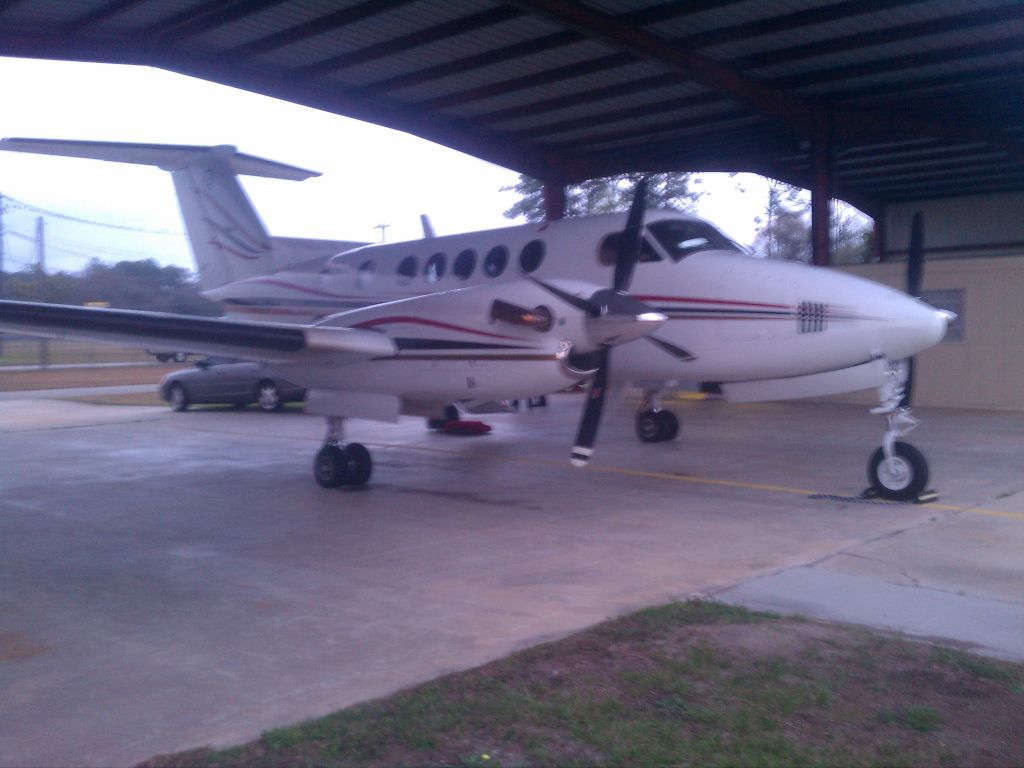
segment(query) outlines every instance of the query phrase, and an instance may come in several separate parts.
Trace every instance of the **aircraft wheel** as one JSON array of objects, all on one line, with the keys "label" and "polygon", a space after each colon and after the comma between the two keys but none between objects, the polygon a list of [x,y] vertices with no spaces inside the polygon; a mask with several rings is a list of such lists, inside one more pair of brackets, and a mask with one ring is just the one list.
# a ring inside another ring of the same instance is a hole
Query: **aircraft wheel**
[{"label": "aircraft wheel", "polygon": [[658,417],[661,423],[661,432],[659,440],[664,441],[669,441],[673,440],[677,437],[679,430],[679,420],[672,411],[663,410],[658,412]]},{"label": "aircraft wheel", "polygon": [[881,447],[873,453],[868,466],[868,477],[872,487],[880,497],[897,501],[907,501],[916,498],[925,488],[929,479],[929,471],[927,462],[923,454],[911,444],[897,441],[894,445],[894,456],[887,460]]},{"label": "aircraft wheel", "polygon": [[662,421],[658,412],[650,410],[637,413],[635,423],[635,428],[638,438],[643,442],[656,442],[661,439],[662,427]]},{"label": "aircraft wheel", "polygon": [[338,445],[328,444],[321,448],[316,455],[313,464],[314,477],[320,486],[326,488],[335,488],[345,483],[348,467],[342,450]]},{"label": "aircraft wheel", "polygon": [[264,412],[273,412],[279,410],[282,406],[282,399],[278,388],[272,381],[265,379],[258,384],[256,391],[256,401],[260,410]]},{"label": "aircraft wheel", "polygon": [[342,451],[346,467],[346,472],[349,484],[356,487],[365,486],[372,473],[372,461],[369,451],[360,443],[350,443]]},{"label": "aircraft wheel", "polygon": [[168,393],[168,398],[171,410],[178,412],[185,411],[189,406],[189,399],[186,391],[183,385],[179,383],[174,383],[171,387]]}]

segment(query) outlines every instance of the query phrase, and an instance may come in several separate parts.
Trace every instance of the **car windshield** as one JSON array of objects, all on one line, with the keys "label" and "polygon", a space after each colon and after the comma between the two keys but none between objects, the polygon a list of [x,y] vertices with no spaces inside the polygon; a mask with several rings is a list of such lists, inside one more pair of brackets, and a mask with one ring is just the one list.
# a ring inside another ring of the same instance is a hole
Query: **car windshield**
[{"label": "car windshield", "polygon": [[740,252],[739,248],[730,240],[708,223],[700,221],[672,219],[649,223],[646,228],[673,260],[677,262],[686,257],[700,251],[713,250],[724,250]]}]

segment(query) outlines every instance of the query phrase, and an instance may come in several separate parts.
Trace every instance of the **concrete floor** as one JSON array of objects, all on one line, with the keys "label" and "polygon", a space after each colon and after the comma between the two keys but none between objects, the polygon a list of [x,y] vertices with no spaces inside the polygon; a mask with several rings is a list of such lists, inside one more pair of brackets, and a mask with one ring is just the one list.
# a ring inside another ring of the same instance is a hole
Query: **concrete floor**
[{"label": "concrete floor", "polygon": [[[45,400],[0,402],[0,765],[125,765],[159,753],[210,744],[218,747],[496,657],[642,606],[697,595],[950,637],[997,655],[1024,660],[1024,414],[926,410],[913,441],[928,454],[941,502],[930,506],[869,504],[846,500],[863,490],[866,459],[881,437],[882,422],[856,406],[795,403],[737,406],[711,401],[673,404],[684,425],[678,442],[642,445],[631,436],[631,402],[608,413],[594,462],[586,471],[570,468],[567,456],[581,403],[579,396],[561,396],[547,409],[489,418],[496,431],[479,439],[427,433],[418,419],[390,425],[353,421],[349,436],[370,446],[377,464],[366,490],[323,490],[314,484],[309,465],[322,435],[322,420],[294,412],[269,415],[229,410],[171,414],[167,409],[85,405]],[[913,606],[923,617],[950,616],[949,625],[915,624]]]}]

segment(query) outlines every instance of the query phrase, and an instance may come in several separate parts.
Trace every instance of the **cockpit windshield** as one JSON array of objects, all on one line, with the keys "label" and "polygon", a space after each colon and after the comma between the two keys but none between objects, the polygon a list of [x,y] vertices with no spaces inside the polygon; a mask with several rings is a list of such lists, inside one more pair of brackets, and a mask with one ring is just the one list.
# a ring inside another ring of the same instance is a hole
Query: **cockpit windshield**
[{"label": "cockpit windshield", "polygon": [[648,231],[668,254],[676,262],[696,252],[710,250],[724,250],[742,252],[735,244],[707,222],[689,220],[670,219],[648,223],[646,227]]}]

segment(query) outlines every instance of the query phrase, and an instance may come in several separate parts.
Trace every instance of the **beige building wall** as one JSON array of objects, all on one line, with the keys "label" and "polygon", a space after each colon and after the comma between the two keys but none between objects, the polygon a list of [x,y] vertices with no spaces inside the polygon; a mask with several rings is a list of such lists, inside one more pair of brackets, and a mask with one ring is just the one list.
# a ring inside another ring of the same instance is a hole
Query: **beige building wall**
[{"label": "beige building wall", "polygon": [[[944,341],[918,356],[915,373],[914,405],[994,409],[1024,410],[1024,255],[1015,257],[936,259],[925,262],[922,292],[962,290],[962,341]],[[901,289],[905,287],[906,261],[841,267],[844,271]],[[872,398],[858,397],[857,402],[871,402]]]},{"label": "beige building wall", "polygon": [[[925,259],[922,292],[961,291],[962,340],[947,340],[919,356],[915,379],[914,401],[916,405],[1024,410],[1024,193],[1007,193],[896,204],[886,208],[884,224],[886,254],[893,262],[840,267],[842,270],[904,290],[911,222],[915,211],[923,212]],[[857,396],[857,402],[870,402],[873,398]]]}]

